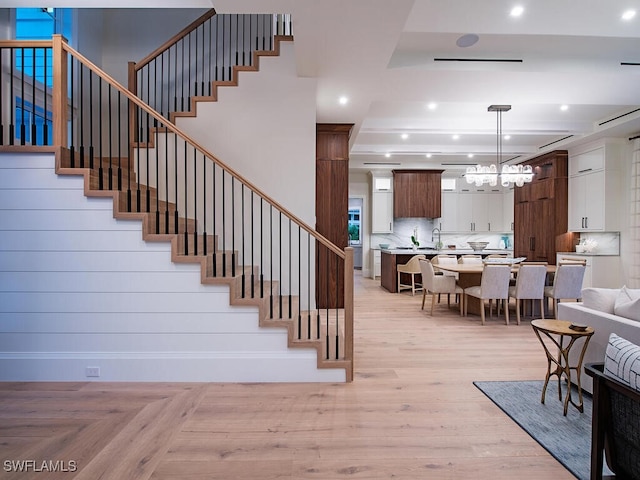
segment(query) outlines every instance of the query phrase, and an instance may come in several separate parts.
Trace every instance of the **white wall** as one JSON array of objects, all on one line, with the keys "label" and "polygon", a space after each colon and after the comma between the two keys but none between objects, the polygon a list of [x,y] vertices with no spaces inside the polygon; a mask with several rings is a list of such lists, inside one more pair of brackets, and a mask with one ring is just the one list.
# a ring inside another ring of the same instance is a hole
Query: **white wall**
[{"label": "white wall", "polygon": [[[53,154],[2,154],[0,158],[0,381],[69,381],[92,380],[121,381],[344,381],[344,370],[317,370],[316,350],[288,349],[285,329],[258,328],[257,308],[229,306],[229,287],[200,284],[200,265],[171,264],[169,243],[145,243],[142,239],[140,221],[114,220],[111,199],[84,197],[82,176],[56,176]],[[86,367],[100,367],[100,377],[86,377]]]},{"label": "white wall", "polygon": [[258,72],[240,72],[238,86],[218,88],[218,102],[200,102],[197,106],[197,118],[178,118],[176,124],[219,159],[233,168],[311,226],[315,226],[315,164],[316,80],[298,77],[296,73],[293,42],[282,42],[280,57],[261,57]]}]

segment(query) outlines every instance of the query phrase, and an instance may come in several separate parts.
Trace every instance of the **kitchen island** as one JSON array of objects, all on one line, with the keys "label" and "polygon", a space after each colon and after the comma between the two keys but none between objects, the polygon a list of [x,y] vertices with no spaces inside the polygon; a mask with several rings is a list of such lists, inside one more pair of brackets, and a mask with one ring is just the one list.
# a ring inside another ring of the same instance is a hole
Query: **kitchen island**
[{"label": "kitchen island", "polygon": [[[471,249],[445,249],[439,250],[431,248],[419,248],[415,250],[408,248],[394,249],[381,249],[381,285],[387,290],[392,293],[397,293],[397,265],[406,263],[415,255],[425,255],[426,259],[431,259],[440,254],[457,255],[479,254],[483,257],[493,254],[503,254],[512,255],[513,250],[495,249],[486,249],[480,252],[475,252]],[[410,283],[410,279],[407,274],[407,278],[402,280],[405,283]],[[421,283],[419,275],[416,282]]]}]

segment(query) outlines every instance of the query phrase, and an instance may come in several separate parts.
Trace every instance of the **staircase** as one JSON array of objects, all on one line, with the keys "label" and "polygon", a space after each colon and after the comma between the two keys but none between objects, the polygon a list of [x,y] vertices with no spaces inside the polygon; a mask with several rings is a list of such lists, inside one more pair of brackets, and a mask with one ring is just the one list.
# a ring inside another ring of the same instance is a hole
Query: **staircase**
[{"label": "staircase", "polygon": [[[70,131],[65,131],[66,120],[54,123],[61,126],[54,131],[57,174],[83,175],[86,197],[112,197],[114,219],[141,220],[142,236],[145,242],[170,242],[172,263],[199,265],[202,285],[228,285],[230,306],[257,307],[259,326],[286,328],[288,347],[316,350],[318,369],[343,369],[345,380],[352,381],[352,281],[345,277],[345,290],[351,297],[348,308],[334,308],[316,296],[315,287],[318,277],[317,255],[322,250],[335,256],[335,261],[345,262],[345,271],[352,271],[351,251],[345,254],[235,171],[226,166],[174,124],[177,118],[196,116],[198,103],[215,101],[219,87],[237,85],[239,71],[258,70],[260,56],[277,55],[280,42],[293,40],[289,37],[275,37],[274,50],[254,52],[250,65],[232,67],[230,79],[211,81],[211,93],[190,96],[187,111],[158,113],[125,90],[106,74],[59,39],[54,37],[52,48],[55,65],[70,64],[68,79],[83,79],[74,87],[90,88],[102,101],[92,107],[99,110],[98,118],[106,117],[104,110],[121,120],[123,111],[128,113],[129,121],[117,127],[119,141],[102,142],[108,128],[110,140],[116,137],[111,130],[113,122],[98,129],[92,123],[89,132],[100,139],[87,138],[87,125],[94,119],[81,116],[69,119]],[[67,113],[66,97],[55,94],[58,90],[67,91],[62,68],[54,79],[53,109],[59,117]],[[87,111],[85,103],[73,105],[73,94],[69,112]],[[20,147],[10,146],[3,150],[17,151]],[[24,145],[29,152],[38,147]],[[129,146],[124,145],[123,138],[129,138]],[[14,42],[12,48],[21,47]]]}]

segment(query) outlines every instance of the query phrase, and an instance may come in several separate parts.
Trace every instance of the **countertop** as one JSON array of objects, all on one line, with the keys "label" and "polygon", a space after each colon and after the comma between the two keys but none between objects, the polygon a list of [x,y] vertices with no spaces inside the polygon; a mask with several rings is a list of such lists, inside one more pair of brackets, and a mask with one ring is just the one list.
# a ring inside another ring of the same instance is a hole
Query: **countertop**
[{"label": "countertop", "polygon": [[586,252],[582,253],[573,251],[575,252],[557,252],[557,255],[569,255],[585,257],[606,256],[620,256],[619,253],[603,252],[596,251],[594,252]]},{"label": "countertop", "polygon": [[416,250],[400,248],[392,248],[386,249],[374,248],[374,250],[380,249],[382,253],[397,254],[402,254],[406,255],[413,254],[438,255],[443,254],[452,254],[456,255],[475,254],[485,255],[494,254],[503,254],[512,255],[514,250],[496,249],[485,249],[480,252],[474,252],[471,248],[465,249],[442,249],[438,250],[429,248],[419,248]]}]

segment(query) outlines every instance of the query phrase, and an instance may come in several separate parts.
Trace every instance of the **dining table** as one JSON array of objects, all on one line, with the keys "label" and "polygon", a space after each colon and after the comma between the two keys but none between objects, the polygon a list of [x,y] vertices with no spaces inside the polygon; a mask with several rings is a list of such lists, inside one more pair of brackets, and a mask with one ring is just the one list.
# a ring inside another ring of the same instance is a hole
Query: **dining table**
[{"label": "dining table", "polygon": [[[473,286],[477,286],[481,284],[482,273],[485,267],[485,263],[476,263],[472,264],[466,263],[461,263],[457,264],[438,264],[438,270],[453,272],[458,274],[457,284],[463,289]],[[479,315],[481,314],[482,303],[479,298],[469,296],[467,299],[467,311]],[[556,270],[556,265],[546,265],[547,269],[547,275],[553,275]],[[512,274],[516,277],[519,267],[519,263],[511,265]]]}]

